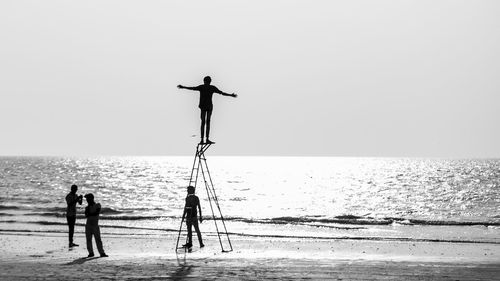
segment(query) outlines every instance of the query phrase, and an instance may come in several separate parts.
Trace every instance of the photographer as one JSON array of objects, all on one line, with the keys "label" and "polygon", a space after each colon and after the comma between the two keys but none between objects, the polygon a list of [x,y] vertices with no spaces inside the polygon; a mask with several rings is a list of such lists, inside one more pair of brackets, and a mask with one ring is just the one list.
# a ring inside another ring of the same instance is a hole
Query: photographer
[{"label": "photographer", "polygon": [[85,229],[86,237],[87,249],[89,253],[88,258],[93,257],[94,253],[92,243],[92,236],[94,236],[96,243],[98,251],[101,257],[108,257],[104,251],[101,239],[100,232],[99,223],[98,225],[100,211],[102,206],[94,201],[94,195],[91,193],[85,195],[86,200],[88,205],[85,209],[85,216],[87,219]]},{"label": "photographer", "polygon": [[81,205],[83,196],[81,195],[78,196],[76,193],[78,189],[77,185],[72,185],[71,187],[71,191],[66,197],[67,208],[66,212],[66,216],[69,229],[69,247],[80,246],[77,244],[73,243],[74,227],[75,227],[76,219],[76,205],[77,203]]}]

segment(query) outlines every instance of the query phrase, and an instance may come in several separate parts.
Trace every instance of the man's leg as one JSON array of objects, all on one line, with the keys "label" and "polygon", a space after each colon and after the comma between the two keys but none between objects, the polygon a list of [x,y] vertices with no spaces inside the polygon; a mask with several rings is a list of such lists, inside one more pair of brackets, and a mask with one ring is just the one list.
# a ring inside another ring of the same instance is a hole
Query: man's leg
[{"label": "man's leg", "polygon": [[202,239],[201,233],[199,227],[198,222],[196,219],[193,223],[193,225],[197,234],[198,239],[200,246],[200,247],[204,247],[204,245]]},{"label": "man's leg", "polygon": [[204,135],[206,120],[207,111],[201,110],[201,116],[200,114],[201,122],[200,132],[201,138],[201,143],[203,143],[204,139]]},{"label": "man's leg", "polygon": [[212,113],[212,110],[210,110],[206,112],[206,136],[207,142],[209,142],[210,126],[211,117]]},{"label": "man's leg", "polygon": [[100,229],[98,225],[97,226],[93,226],[93,233],[95,238],[98,251],[101,256],[102,256],[106,255],[103,249],[103,247],[100,234]]},{"label": "man's leg", "polygon": [[188,236],[188,243],[189,247],[192,246],[192,223],[191,219],[187,219],[189,220],[186,220]]},{"label": "man's leg", "polygon": [[67,220],[69,231],[69,243],[70,247],[74,245],[73,241],[74,231],[75,224],[76,220],[76,216],[67,216]]},{"label": "man's leg", "polygon": [[87,225],[85,227],[86,241],[87,249],[89,253],[89,256],[93,256],[94,255],[92,241],[92,230],[91,226]]}]

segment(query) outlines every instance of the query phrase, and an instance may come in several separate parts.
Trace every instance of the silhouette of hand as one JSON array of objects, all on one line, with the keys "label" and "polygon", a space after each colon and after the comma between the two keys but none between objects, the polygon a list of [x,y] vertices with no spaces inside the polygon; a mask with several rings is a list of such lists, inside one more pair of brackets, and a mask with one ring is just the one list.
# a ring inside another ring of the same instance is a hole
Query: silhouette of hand
[{"label": "silhouette of hand", "polygon": [[237,94],[233,93],[231,96],[235,98],[237,97]]},{"label": "silhouette of hand", "polygon": [[184,88],[184,86],[180,85],[176,86],[180,89]]},{"label": "silhouette of hand", "polygon": [[203,219],[200,215],[200,219],[199,220],[201,224],[203,221]]}]

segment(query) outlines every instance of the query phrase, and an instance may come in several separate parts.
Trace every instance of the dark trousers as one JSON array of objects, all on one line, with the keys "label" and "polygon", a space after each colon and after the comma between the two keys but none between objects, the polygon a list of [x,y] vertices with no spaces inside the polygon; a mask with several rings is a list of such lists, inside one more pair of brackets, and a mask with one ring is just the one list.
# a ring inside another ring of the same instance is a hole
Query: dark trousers
[{"label": "dark trousers", "polygon": [[192,245],[192,227],[193,225],[197,234],[198,240],[201,247],[202,243],[203,245],[202,238],[198,223],[198,219],[196,217],[194,218],[190,218],[186,220],[187,229],[188,233],[188,244]]},{"label": "dark trousers", "polygon": [[90,255],[94,254],[92,242],[92,236],[94,236],[96,243],[98,251],[102,256],[106,252],[104,252],[100,234],[100,229],[98,225],[86,225],[85,229],[87,249]]},{"label": "dark trousers", "polygon": [[67,222],[69,230],[69,243],[71,244],[73,243],[74,229],[76,221],[76,216],[67,216]]}]

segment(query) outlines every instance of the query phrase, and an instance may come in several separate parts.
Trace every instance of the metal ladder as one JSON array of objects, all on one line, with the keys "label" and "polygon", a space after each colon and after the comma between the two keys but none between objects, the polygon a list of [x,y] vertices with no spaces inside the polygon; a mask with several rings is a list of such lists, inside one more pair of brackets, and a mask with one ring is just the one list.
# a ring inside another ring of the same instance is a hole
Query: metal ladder
[{"label": "metal ladder", "polygon": [[[202,176],[201,178],[206,190],[209,203],[212,215],[222,252],[229,252],[233,251],[232,246],[226,226],[220,207],[218,200],[204,153],[207,151],[211,144],[201,143],[197,145],[189,182],[189,185],[194,187],[196,191],[200,171]],[[179,249],[187,249],[184,247],[179,247],[179,243],[182,232],[182,228],[185,218],[184,214],[182,217],[176,244],[176,251]],[[227,239],[227,243],[223,243],[224,235]],[[186,244],[188,239],[186,234]]]}]

